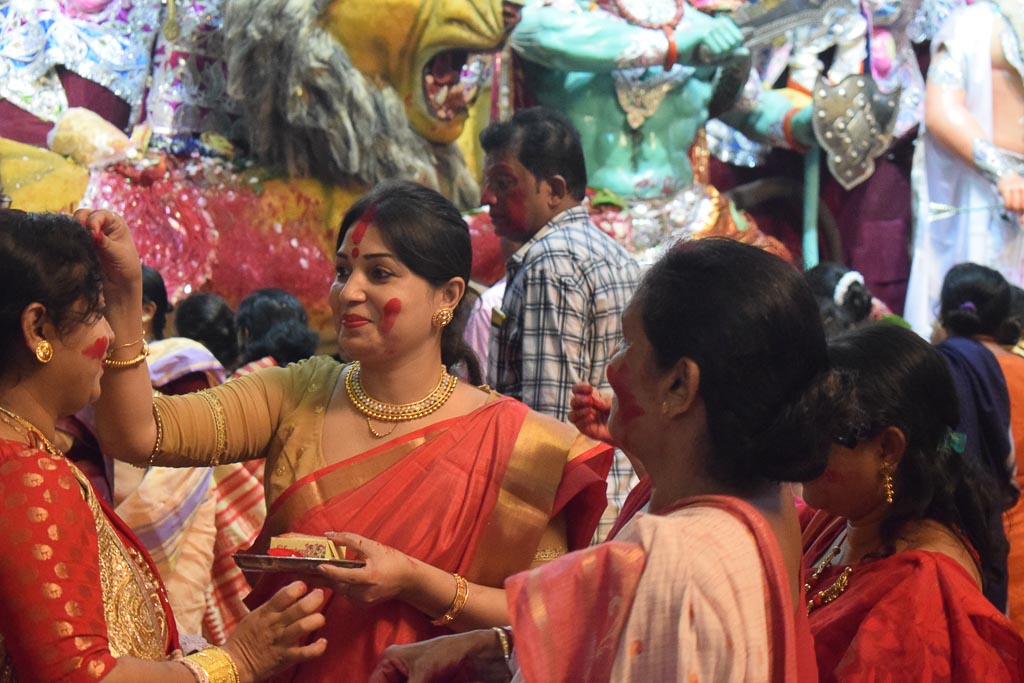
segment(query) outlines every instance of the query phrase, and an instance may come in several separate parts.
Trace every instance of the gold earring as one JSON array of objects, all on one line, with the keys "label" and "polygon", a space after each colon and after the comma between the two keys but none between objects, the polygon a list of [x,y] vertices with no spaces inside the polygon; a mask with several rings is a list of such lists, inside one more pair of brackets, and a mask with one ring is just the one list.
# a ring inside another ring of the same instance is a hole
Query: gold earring
[{"label": "gold earring", "polygon": [[35,348],[35,354],[37,358],[41,363],[46,364],[52,360],[54,353],[52,345],[47,340],[43,339],[38,342]]},{"label": "gold earring", "polygon": [[894,469],[893,465],[887,462],[883,462],[881,467],[882,479],[882,487],[886,503],[891,505],[893,502],[894,490],[892,473]]},{"label": "gold earring", "polygon": [[454,317],[454,314],[452,309],[448,307],[442,307],[433,314],[431,320],[433,325],[442,329],[451,323]]}]

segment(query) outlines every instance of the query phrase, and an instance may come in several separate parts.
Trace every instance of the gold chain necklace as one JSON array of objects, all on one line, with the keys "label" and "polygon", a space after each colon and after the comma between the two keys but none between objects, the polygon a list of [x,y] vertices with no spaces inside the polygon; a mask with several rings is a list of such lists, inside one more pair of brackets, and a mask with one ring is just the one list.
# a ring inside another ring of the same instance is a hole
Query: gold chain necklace
[{"label": "gold chain necklace", "polygon": [[[446,367],[442,366],[441,375],[437,384],[424,398],[411,403],[395,404],[378,401],[367,394],[361,383],[360,377],[361,367],[359,361],[354,361],[345,378],[345,386],[348,397],[353,405],[366,419],[369,431],[376,438],[383,438],[391,434],[400,422],[408,421],[427,416],[442,407],[454,392],[458,381],[456,377],[448,373]],[[381,422],[390,422],[395,423],[391,430],[382,433],[377,431],[371,423],[371,419]]]},{"label": "gold chain necklace", "polygon": [[32,436],[36,437],[46,452],[55,457],[65,457],[63,452],[52,443],[37,427],[27,420],[0,405],[0,416],[2,416],[3,421],[15,429],[15,431],[22,431],[10,420],[13,420],[25,430],[27,436]]},{"label": "gold chain necklace", "polygon": [[840,552],[842,543],[842,538],[829,552],[812,573],[808,582],[804,584],[805,595],[811,596],[806,607],[808,614],[816,608],[828,604],[838,598],[846,589],[849,583],[849,577],[853,570],[852,565],[847,565],[833,583],[827,587],[810,595],[813,586],[812,582],[816,582],[820,576]]}]

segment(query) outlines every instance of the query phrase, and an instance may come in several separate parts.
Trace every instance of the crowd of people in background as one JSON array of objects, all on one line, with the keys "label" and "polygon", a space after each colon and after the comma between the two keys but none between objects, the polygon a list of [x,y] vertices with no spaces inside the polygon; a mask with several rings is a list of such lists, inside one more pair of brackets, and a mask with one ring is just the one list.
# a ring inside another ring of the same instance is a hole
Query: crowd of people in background
[{"label": "crowd of people in background", "polygon": [[[127,223],[114,213],[81,209],[73,216],[0,211],[0,527],[9,530],[9,550],[0,556],[0,680],[304,681],[363,680],[690,681],[1024,680],[1024,533],[1018,457],[1024,444],[1024,359],[1021,352],[1021,295],[997,269],[960,262],[945,273],[932,340],[921,338],[870,293],[861,274],[834,262],[803,271],[759,247],[716,236],[667,244],[646,270],[581,209],[588,180],[578,133],[566,116],[534,107],[484,129],[483,199],[507,248],[506,281],[474,307],[467,297],[472,258],[469,230],[459,210],[438,192],[409,181],[381,182],[348,208],[338,229],[330,303],[335,338],[321,339],[297,299],[282,289],[256,289],[236,307],[207,291],[171,303],[159,272],[140,263]],[[344,547],[352,565],[244,575],[233,560],[237,553],[265,554],[272,538],[288,532],[323,536]]]}]

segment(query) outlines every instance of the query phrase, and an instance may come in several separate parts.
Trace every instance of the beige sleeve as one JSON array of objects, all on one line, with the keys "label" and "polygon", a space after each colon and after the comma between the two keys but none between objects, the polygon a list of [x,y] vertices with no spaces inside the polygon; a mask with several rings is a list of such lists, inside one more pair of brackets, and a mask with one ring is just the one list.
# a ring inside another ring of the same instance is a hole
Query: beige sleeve
[{"label": "beige sleeve", "polygon": [[267,368],[210,389],[179,396],[157,396],[154,400],[154,412],[157,418],[159,436],[153,464],[166,467],[212,466],[264,457],[287,405],[294,387],[303,386],[302,378],[311,368],[305,364],[297,364],[284,368]]}]

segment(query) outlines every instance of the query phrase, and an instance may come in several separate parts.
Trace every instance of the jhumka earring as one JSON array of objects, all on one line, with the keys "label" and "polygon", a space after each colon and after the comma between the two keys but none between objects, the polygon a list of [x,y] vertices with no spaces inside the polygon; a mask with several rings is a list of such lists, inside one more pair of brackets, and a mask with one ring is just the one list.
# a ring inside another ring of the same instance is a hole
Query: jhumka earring
[{"label": "jhumka earring", "polygon": [[46,364],[52,360],[54,353],[52,345],[47,340],[43,339],[38,342],[35,348],[35,354],[37,358],[41,363]]},{"label": "jhumka earring", "polygon": [[442,307],[433,314],[431,320],[433,325],[438,327],[443,328],[450,324],[454,318],[454,314],[452,309],[448,307]]},{"label": "jhumka earring", "polygon": [[882,479],[882,487],[886,503],[891,505],[893,501],[894,490],[892,473],[894,469],[893,465],[887,462],[883,462],[881,467]]}]

